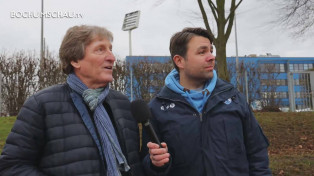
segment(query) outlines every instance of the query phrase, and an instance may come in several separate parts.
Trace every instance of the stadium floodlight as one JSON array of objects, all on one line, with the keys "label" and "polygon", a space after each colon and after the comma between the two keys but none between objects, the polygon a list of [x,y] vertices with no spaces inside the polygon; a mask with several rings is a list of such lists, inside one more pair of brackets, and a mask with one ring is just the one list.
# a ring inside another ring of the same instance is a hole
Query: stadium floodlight
[{"label": "stadium floodlight", "polygon": [[[137,28],[139,24],[140,12],[140,10],[125,14],[125,17],[123,23],[122,30],[125,31],[129,31],[129,56],[132,56],[131,32],[132,30]],[[133,73],[132,69],[130,69],[131,87],[131,102],[133,99]]]},{"label": "stadium floodlight", "polygon": [[139,24],[140,13],[139,9],[138,11],[136,11],[129,13],[125,14],[125,16],[122,28],[123,31],[129,31],[137,28]]}]

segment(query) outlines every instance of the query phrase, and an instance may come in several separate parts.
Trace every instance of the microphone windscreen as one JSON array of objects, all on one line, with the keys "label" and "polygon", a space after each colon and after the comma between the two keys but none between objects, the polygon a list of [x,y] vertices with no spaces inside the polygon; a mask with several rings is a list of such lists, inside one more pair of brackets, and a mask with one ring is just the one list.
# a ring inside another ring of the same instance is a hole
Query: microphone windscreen
[{"label": "microphone windscreen", "polygon": [[140,99],[136,100],[131,102],[131,112],[133,116],[139,124],[140,123],[147,122],[151,117],[151,113],[149,108],[146,102]]}]

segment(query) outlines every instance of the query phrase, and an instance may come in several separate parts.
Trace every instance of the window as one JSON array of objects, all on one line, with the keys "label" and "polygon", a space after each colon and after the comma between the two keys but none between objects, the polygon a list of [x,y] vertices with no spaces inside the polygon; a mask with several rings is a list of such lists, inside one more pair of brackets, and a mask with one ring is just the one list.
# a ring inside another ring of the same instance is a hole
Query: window
[{"label": "window", "polygon": [[293,64],[293,70],[295,71],[299,71],[299,69],[298,64]]},{"label": "window", "polygon": [[300,98],[300,92],[296,92],[295,94],[296,98]]},{"label": "window", "polygon": [[266,72],[265,65],[266,64],[261,64],[259,65],[261,72]]},{"label": "window", "polygon": [[288,98],[287,93],[288,92],[279,92],[279,97],[282,98]]},{"label": "window", "polygon": [[304,69],[304,64],[298,64],[299,70],[299,71],[303,71]]},{"label": "window", "polygon": [[280,72],[285,72],[285,64],[280,64]]},{"label": "window", "polygon": [[274,64],[275,67],[274,72],[280,72],[280,64]]},{"label": "window", "polygon": [[260,83],[262,83],[260,84],[264,86],[267,85],[267,80],[262,79]]},{"label": "window", "polygon": [[283,86],[287,85],[287,80],[283,79],[279,79],[278,81],[277,79],[277,85],[279,86]]},{"label": "window", "polygon": [[309,64],[304,64],[304,70],[308,70]]},{"label": "window", "polygon": [[289,64],[289,71],[294,71],[293,64]]},{"label": "window", "polygon": [[300,85],[299,80],[300,79],[295,79],[294,81],[295,85]]}]

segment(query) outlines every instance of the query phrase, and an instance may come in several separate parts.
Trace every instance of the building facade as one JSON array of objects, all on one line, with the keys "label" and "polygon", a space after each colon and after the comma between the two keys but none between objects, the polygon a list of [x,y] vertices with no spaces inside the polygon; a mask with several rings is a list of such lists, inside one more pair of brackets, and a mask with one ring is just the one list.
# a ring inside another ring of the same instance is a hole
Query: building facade
[{"label": "building facade", "polygon": [[[265,107],[277,107],[284,111],[309,111],[314,109],[314,57],[283,57],[267,55],[260,57],[255,56],[235,57],[227,57],[227,62],[230,78],[230,82],[235,85],[238,89],[246,95],[248,102],[252,105],[253,109],[259,110]],[[170,56],[127,56],[126,59],[127,63],[135,64],[145,60],[151,63],[169,63],[170,59]]]}]

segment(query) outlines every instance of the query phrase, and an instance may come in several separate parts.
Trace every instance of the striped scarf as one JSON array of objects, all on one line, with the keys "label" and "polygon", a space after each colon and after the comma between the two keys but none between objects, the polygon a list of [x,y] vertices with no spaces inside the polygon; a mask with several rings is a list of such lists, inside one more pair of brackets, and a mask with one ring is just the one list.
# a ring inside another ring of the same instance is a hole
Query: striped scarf
[{"label": "striped scarf", "polygon": [[90,110],[94,112],[93,117],[98,131],[101,139],[101,143],[107,166],[107,176],[117,176],[121,175],[119,168],[125,172],[129,170],[130,168],[128,164],[124,155],[123,154],[120,146],[118,140],[115,130],[108,114],[103,105],[103,102],[109,92],[109,85],[104,88],[93,89],[89,89],[74,73],[70,73],[67,78],[67,82],[72,90],[76,92],[81,95],[86,104],[89,106]]}]

